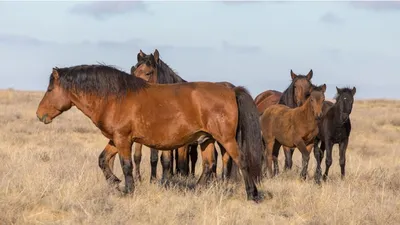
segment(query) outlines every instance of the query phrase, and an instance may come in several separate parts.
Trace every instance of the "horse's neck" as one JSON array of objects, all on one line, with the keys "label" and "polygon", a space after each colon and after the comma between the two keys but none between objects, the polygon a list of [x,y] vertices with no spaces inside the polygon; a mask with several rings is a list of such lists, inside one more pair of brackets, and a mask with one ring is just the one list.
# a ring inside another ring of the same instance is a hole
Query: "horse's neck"
[{"label": "horse's neck", "polygon": [[336,126],[342,126],[342,124],[340,116],[341,113],[340,108],[338,102],[335,102],[335,103],[331,108],[330,110],[333,115],[332,118],[333,116],[333,122],[335,125]]},{"label": "horse's neck", "polygon": [[99,99],[94,101],[90,99],[90,95],[86,94],[79,94],[81,95],[73,94],[71,92],[71,99],[74,105],[84,114],[88,117],[96,124],[99,119],[100,115],[99,112],[102,112],[104,107],[106,107],[107,102],[108,101],[103,98],[99,98]]},{"label": "horse's neck", "polygon": [[302,115],[302,116],[305,120],[307,124],[311,125],[313,127],[317,125],[317,122],[315,118],[314,112],[313,112],[311,103],[309,99],[301,106],[294,109],[298,112],[298,113]]}]

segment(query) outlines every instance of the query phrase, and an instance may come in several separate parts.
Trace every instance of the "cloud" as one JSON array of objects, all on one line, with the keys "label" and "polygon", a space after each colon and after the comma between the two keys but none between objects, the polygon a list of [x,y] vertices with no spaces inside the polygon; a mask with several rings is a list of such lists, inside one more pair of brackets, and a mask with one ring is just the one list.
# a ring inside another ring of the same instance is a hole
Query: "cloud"
[{"label": "cloud", "polygon": [[400,2],[398,1],[353,1],[355,2],[350,2],[351,5],[356,8],[371,10],[376,11],[393,11],[400,10]]},{"label": "cloud", "polygon": [[260,46],[250,45],[235,45],[230,43],[226,41],[222,41],[222,50],[225,51],[242,54],[251,54],[258,53],[262,52],[262,48]]},{"label": "cloud", "polygon": [[220,2],[226,5],[236,5],[251,4],[260,3],[264,3],[264,1],[222,1]]},{"label": "cloud", "polygon": [[52,44],[52,42],[42,40],[32,37],[25,35],[8,34],[0,33],[0,44],[13,45],[22,45],[27,46],[25,45],[34,46],[38,46],[48,44]]},{"label": "cloud", "polygon": [[110,1],[106,2],[100,1],[101,2],[96,2],[80,3],[71,8],[70,12],[74,14],[91,16],[99,20],[104,20],[113,16],[129,13],[136,12],[143,12],[148,13],[149,11],[147,5],[142,1]]},{"label": "cloud", "polygon": [[335,24],[339,24],[344,22],[344,20],[343,19],[339,17],[335,14],[331,12],[328,12],[326,13],[320,17],[320,21],[326,23]]}]

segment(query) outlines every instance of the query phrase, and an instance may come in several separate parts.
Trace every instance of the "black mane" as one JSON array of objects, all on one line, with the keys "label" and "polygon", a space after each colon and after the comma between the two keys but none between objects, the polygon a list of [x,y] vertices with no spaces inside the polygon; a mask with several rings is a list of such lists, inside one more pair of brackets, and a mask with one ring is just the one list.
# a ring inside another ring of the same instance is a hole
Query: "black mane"
[{"label": "black mane", "polygon": [[[137,92],[149,86],[148,82],[110,66],[99,64],[101,65],[83,65],[61,68],[56,68],[57,72],[58,72],[60,84],[63,89],[70,91],[89,93],[95,94],[100,97],[106,97],[110,95],[114,95],[118,97],[125,96],[128,91]],[[54,83],[54,78],[51,74],[50,79],[49,87],[52,87]]]},{"label": "black mane", "polygon": [[[294,97],[295,99],[294,89],[294,85],[298,79],[307,79],[307,76],[303,75],[297,75],[297,77],[293,80],[292,81],[288,88],[282,93],[282,95],[278,104],[282,104],[292,108],[298,107],[297,102],[295,102]],[[310,81],[309,81],[311,85],[312,85]]]}]

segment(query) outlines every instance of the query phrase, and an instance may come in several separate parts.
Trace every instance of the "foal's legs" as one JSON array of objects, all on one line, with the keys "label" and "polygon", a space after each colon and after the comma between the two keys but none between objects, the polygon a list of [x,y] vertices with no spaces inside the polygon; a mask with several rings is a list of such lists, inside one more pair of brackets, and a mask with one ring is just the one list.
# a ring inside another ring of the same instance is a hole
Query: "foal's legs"
[{"label": "foal's legs", "polygon": [[270,138],[269,140],[265,139],[266,140],[265,149],[266,161],[267,173],[267,177],[272,178],[274,174],[273,175],[272,169],[273,153],[273,149],[275,141],[275,138]]},{"label": "foal's legs", "polygon": [[293,165],[292,158],[294,150],[293,148],[290,148],[283,146],[283,148],[285,156],[285,170],[289,170],[292,169],[292,163]]},{"label": "foal's legs", "polygon": [[326,181],[328,176],[330,166],[332,165],[332,152],[333,144],[328,138],[325,142],[326,152],[326,167],[325,172],[323,176],[323,180]]},{"label": "foal's legs", "polygon": [[279,166],[278,162],[279,150],[281,146],[281,144],[277,141],[275,139],[275,142],[273,146],[273,150],[272,155],[273,155],[272,159],[273,157],[274,169],[274,176],[278,175],[279,173]]},{"label": "foal's legs", "polygon": [[100,168],[101,168],[106,179],[110,184],[117,184],[121,182],[121,180],[116,177],[113,173],[113,168],[109,165],[112,164],[113,166],[114,156],[118,153],[118,149],[114,146],[114,143],[110,140],[106,147],[105,148],[99,156],[98,163]]},{"label": "foal's legs", "polygon": [[345,140],[339,143],[339,152],[340,158],[339,160],[341,168],[341,177],[343,180],[345,176],[345,172],[346,156],[346,152],[348,144],[348,138],[345,139]]},{"label": "foal's legs", "polygon": [[314,177],[315,182],[318,184],[320,184],[320,180],[322,176],[322,172],[321,165],[322,157],[320,156],[324,154],[323,153],[321,149],[320,149],[318,145],[319,141],[320,140],[316,138],[314,141],[314,154],[316,161],[317,165],[316,166],[316,171]]},{"label": "foal's legs", "polygon": [[307,174],[308,170],[308,166],[310,155],[311,150],[312,150],[314,142],[306,146],[303,140],[299,140],[296,144],[296,145],[302,154],[302,167],[301,176],[305,181]]},{"label": "foal's legs", "polygon": [[199,186],[200,185],[204,185],[209,179],[212,176],[216,166],[214,144],[215,140],[211,139],[209,139],[200,145],[202,158],[203,168],[202,174],[198,181]]}]

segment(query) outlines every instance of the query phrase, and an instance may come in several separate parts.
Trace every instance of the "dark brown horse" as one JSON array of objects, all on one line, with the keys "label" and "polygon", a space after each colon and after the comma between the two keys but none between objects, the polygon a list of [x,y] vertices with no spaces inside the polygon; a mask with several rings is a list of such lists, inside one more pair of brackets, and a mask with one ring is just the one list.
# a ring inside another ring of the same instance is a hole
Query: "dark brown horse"
[{"label": "dark brown horse", "polygon": [[[109,66],[103,65],[82,65],[64,68],[53,68],[48,87],[46,92],[38,107],[37,116],[42,123],[49,124],[57,116],[75,106],[92,120],[106,138],[111,139],[110,144],[116,147],[125,179],[125,192],[130,193],[134,191],[132,152],[131,148],[134,141],[156,149],[165,150],[172,150],[193,142],[199,142],[202,152],[212,149],[215,141],[221,144],[239,167],[244,178],[247,198],[256,201],[260,199],[255,183],[261,176],[262,138],[260,132],[260,126],[257,109],[250,94],[243,87],[227,88],[222,85],[208,82],[192,82],[166,85],[156,84],[151,84],[141,79]],[[121,182],[112,172],[108,164],[100,165],[107,180],[114,184]],[[207,166],[212,166],[212,162],[208,162]]]},{"label": "dark brown horse", "polygon": [[[291,70],[290,72],[292,81],[289,86],[283,93],[275,90],[268,90],[259,94],[255,99],[256,104],[260,115],[265,111],[265,109],[272,105],[278,104],[282,104],[292,108],[298,107],[302,105],[306,100],[306,96],[308,96],[312,86],[311,80],[313,76],[313,72],[311,69],[307,75],[299,75],[295,73]],[[294,150],[284,146],[283,147],[285,155],[285,169],[292,169],[292,157]]]},{"label": "dark brown horse", "polygon": [[[262,115],[260,119],[263,136],[265,142],[267,163],[267,170],[271,177],[278,173],[277,164],[277,159],[281,145],[292,148],[297,147],[302,154],[303,162],[301,176],[305,179],[306,177],[309,159],[309,155],[312,149],[316,135],[318,134],[318,122],[322,116],[322,108],[325,98],[324,94],[327,86],[325,84],[318,87],[313,87],[309,97],[302,106],[295,108],[291,108],[287,106],[279,104],[273,105],[267,108]],[[274,161],[275,169],[272,175],[272,160]]]},{"label": "dark brown horse", "polygon": [[[336,102],[334,103],[327,101],[324,102],[323,111],[324,115],[321,122],[319,124],[319,132],[314,144],[314,154],[317,162],[316,173],[314,177],[317,184],[320,184],[320,179],[322,175],[321,162],[322,161],[325,149],[326,149],[326,167],[323,180],[326,181],[330,167],[332,163],[332,149],[334,144],[339,144],[339,154],[340,158],[339,161],[341,168],[341,177],[344,178],[345,174],[346,152],[351,131],[351,126],[350,115],[352,111],[355,92],[356,94],[356,88],[337,88],[337,95],[335,96]],[[321,143],[320,148],[318,145],[320,141]]]}]

